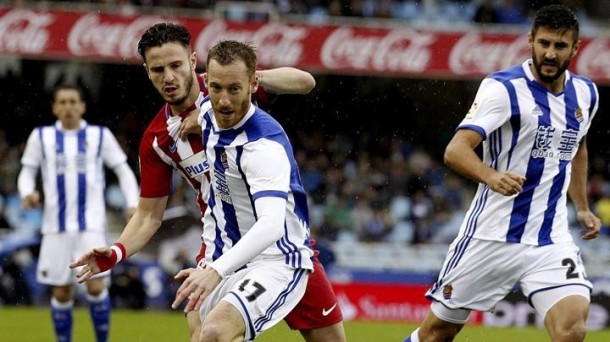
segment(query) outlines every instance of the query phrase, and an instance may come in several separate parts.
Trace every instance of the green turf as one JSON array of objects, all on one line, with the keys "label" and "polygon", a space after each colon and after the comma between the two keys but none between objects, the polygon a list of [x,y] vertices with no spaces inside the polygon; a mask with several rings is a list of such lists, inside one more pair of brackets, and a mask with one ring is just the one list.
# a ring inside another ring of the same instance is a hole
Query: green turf
[{"label": "green turf", "polygon": [[[188,341],[186,321],[181,313],[168,311],[137,311],[115,310],[112,317],[110,341],[122,342],[153,341]],[[5,342],[53,341],[53,333],[48,308],[26,308],[0,307],[0,341]],[[415,324],[358,322],[346,322],[345,327],[349,342],[379,342],[402,341],[408,332],[415,328]],[[521,329],[513,328],[487,328],[471,326],[466,326],[455,341],[478,341],[509,342],[522,341],[527,342],[550,341],[543,329],[530,328]],[[75,311],[74,322],[74,342],[89,341],[94,341],[91,325],[88,313],[85,309],[80,308]],[[267,342],[279,342],[302,341],[298,332],[291,331],[283,323],[260,336],[256,341]],[[610,330],[588,332],[586,342],[610,342]]]}]

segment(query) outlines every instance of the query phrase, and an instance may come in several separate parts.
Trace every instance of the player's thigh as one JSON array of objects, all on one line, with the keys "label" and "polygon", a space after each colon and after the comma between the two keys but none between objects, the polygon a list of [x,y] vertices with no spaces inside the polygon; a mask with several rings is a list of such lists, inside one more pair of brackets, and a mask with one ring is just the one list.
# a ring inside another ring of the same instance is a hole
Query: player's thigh
[{"label": "player's thigh", "polygon": [[36,279],[39,283],[55,286],[66,286],[72,284],[74,280],[69,265],[72,261],[72,251],[75,242],[73,234],[63,233],[50,233],[42,235],[41,245],[38,260]]},{"label": "player's thigh", "polygon": [[200,341],[217,340],[229,341],[242,340],[246,333],[246,329],[245,322],[241,313],[234,305],[226,301],[222,300],[206,315],[202,323],[200,333]]},{"label": "player's thigh", "polygon": [[588,303],[590,299],[591,282],[587,278],[585,270],[578,247],[572,241],[544,246],[532,249],[528,256],[530,260],[530,268],[520,282],[524,294],[532,304],[540,316],[544,317],[551,308],[562,299],[574,295],[584,297]]},{"label": "player's thigh", "polygon": [[[336,324],[342,322],[343,318],[341,309],[331,284],[320,262],[314,257],[314,272],[309,275],[306,291],[302,298],[294,309],[286,316],[285,320],[289,327],[294,330],[302,330],[322,329],[326,332],[333,332],[342,333],[342,324]],[[336,329],[324,329],[331,326],[340,327]]]},{"label": "player's thigh", "polygon": [[186,315],[187,323],[191,342],[199,341],[198,340],[200,332],[201,323],[199,314],[197,311],[191,310],[193,311],[189,311]]},{"label": "player's thigh", "polygon": [[[546,325],[549,330],[561,331],[567,327],[579,326],[583,329],[588,315],[590,302],[589,295],[589,290],[584,287],[574,285],[570,285],[548,291],[549,304],[557,298],[560,298],[548,309],[543,317]],[[539,297],[539,299],[544,298],[544,292],[539,296],[534,296],[533,298]],[[534,306],[539,306],[540,301],[534,302]],[[552,295],[551,292],[557,292]]]},{"label": "player's thigh", "polygon": [[[309,270],[293,269],[280,262],[262,262],[239,271],[223,280],[204,302],[200,311],[200,316],[203,323],[202,334],[206,324],[213,324],[217,322],[207,318],[219,302],[225,301],[231,304],[241,315],[246,328],[245,339],[252,339],[262,332],[273,326],[283,319],[297,304],[305,292]],[[215,315],[214,318],[220,317]]]},{"label": "player's thigh", "polygon": [[450,247],[437,281],[427,292],[426,296],[440,303],[447,308],[456,309],[467,308],[473,310],[487,311],[493,309],[496,303],[502,299],[511,291],[523,272],[523,265],[517,258],[525,247],[520,244],[512,244],[501,242],[467,238],[462,240],[455,241]]}]

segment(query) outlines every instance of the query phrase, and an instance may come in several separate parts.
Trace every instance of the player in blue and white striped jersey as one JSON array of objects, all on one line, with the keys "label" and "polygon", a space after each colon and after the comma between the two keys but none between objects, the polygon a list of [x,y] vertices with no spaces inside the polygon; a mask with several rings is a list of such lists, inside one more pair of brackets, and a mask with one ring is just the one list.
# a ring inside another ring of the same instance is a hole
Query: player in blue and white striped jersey
[{"label": "player in blue and white striped jersey", "polygon": [[299,172],[288,137],[278,122],[251,102],[251,95],[258,89],[258,81],[255,75],[256,55],[251,45],[234,41],[220,41],[209,51],[204,77],[209,93],[210,101],[203,104],[199,121],[210,171],[210,188],[206,199],[208,206],[204,214],[204,228],[203,236],[207,263],[205,269],[183,270],[176,277],[186,279],[178,290],[172,307],[176,308],[183,300],[189,298],[185,311],[200,309],[202,323],[199,341],[221,340],[226,341],[251,340],[283,319],[300,301],[306,290],[309,274],[313,269],[313,252],[310,248],[307,203]]},{"label": "player in blue and white striped jersey", "polygon": [[[115,172],[127,204],[127,216],[134,212],[138,201],[138,185],[135,175],[128,165],[126,156],[116,139],[107,127],[88,124],[82,117],[86,109],[86,105],[81,88],[71,85],[59,85],[53,92],[52,112],[58,119],[54,125],[37,127],[30,134],[21,160],[22,166],[18,179],[18,188],[25,208],[40,205],[41,197],[36,188],[36,176],[41,169],[44,198],[43,233],[37,269],[37,281],[51,286],[51,312],[58,341],[70,341],[72,328],[72,310],[74,302],[74,275],[69,265],[73,259],[94,247],[106,244],[105,176],[104,165]],[[110,318],[110,301],[105,280],[99,277],[88,281],[86,298],[89,304],[98,342],[107,340]],[[108,271],[100,277],[108,276]]]},{"label": "player in blue and white striped jersey", "polygon": [[[577,211],[577,217],[584,228],[581,232],[582,239],[594,239],[600,231],[600,220],[590,211],[586,191],[588,162],[586,136],[598,107],[598,91],[593,81],[566,70],[579,47],[579,29],[577,19],[568,8],[560,5],[552,5],[540,9],[536,15],[528,38],[533,58],[521,64],[490,75],[483,80],[470,110],[459,126],[445,153],[445,163],[455,171],[479,183],[478,189],[457,236],[451,245],[437,281],[427,292],[427,297],[433,301],[430,311],[422,324],[406,341],[451,341],[464,325],[471,310],[489,311],[518,284],[539,316],[543,318],[552,341],[583,341],[592,285],[587,278],[578,247],[574,243],[568,225],[567,204],[568,194]],[[482,143],[483,155],[482,161],[474,150]]]}]

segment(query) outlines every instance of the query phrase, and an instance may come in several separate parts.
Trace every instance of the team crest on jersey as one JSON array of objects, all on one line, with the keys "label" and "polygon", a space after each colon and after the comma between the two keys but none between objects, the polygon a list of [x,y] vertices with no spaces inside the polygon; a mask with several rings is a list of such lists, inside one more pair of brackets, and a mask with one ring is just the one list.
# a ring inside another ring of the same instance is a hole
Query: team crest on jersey
[{"label": "team crest on jersey", "polygon": [[465,117],[467,119],[473,119],[475,115],[478,110],[478,106],[477,102],[474,102],[467,113]]},{"label": "team crest on jersey", "polygon": [[575,112],[575,116],[577,120],[579,123],[583,121],[583,117],[582,110],[580,107],[578,107]]},{"label": "team crest on jersey", "polygon": [[226,152],[223,152],[221,156],[221,162],[223,166],[226,169],[224,170],[229,169],[228,158],[226,154]]},{"label": "team crest on jersey", "polygon": [[452,295],[453,288],[451,284],[448,284],[443,287],[442,295],[443,294],[444,299],[450,299]]}]

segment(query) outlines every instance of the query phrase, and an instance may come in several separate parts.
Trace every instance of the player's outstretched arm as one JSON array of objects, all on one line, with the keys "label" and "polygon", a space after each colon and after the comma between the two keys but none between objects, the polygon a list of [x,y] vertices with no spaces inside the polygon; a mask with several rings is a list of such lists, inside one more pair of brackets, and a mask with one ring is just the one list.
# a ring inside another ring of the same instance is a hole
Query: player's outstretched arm
[{"label": "player's outstretched arm", "polygon": [[314,77],[308,72],[292,67],[280,67],[272,69],[261,70],[256,73],[259,82],[267,92],[277,94],[307,94],[315,87],[316,83]]},{"label": "player's outstretched arm", "polygon": [[86,253],[70,264],[70,268],[84,267],[77,274],[77,279],[81,283],[89,279],[96,274],[103,272],[111,268],[119,262],[138,252],[147,244],[157,231],[161,224],[168,197],[167,196],[156,198],[140,198],[136,212],[127,224],[118,240],[112,246],[96,248]]}]

